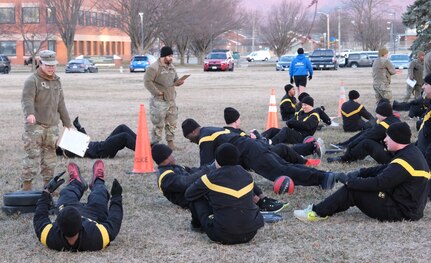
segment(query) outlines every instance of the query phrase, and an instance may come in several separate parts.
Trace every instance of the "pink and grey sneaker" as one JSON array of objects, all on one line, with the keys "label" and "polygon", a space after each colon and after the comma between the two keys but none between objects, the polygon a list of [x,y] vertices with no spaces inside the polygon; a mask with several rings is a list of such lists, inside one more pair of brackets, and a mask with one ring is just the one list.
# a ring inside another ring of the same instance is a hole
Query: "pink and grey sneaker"
[{"label": "pink and grey sneaker", "polygon": [[74,163],[73,162],[69,162],[67,169],[70,177],[69,182],[70,183],[75,180],[79,182],[83,185],[84,190],[85,192],[88,188],[88,185],[84,178],[81,176],[79,167]]},{"label": "pink and grey sneaker", "polygon": [[105,181],[104,170],[105,172],[105,166],[102,160],[98,160],[94,163],[93,168],[93,177],[92,181],[90,185],[90,189],[93,189],[96,180],[100,180]]}]

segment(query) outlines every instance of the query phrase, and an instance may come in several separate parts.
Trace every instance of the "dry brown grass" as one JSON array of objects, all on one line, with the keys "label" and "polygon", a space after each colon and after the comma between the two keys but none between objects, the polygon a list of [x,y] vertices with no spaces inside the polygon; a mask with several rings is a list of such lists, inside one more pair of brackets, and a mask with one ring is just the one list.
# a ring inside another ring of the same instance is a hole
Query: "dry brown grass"
[{"label": "dry brown grass", "polygon": [[[249,244],[224,246],[212,243],[206,236],[189,231],[189,213],[170,204],[157,189],[155,174],[130,176],[126,173],[133,168],[133,152],[124,149],[114,160],[105,160],[107,172],[107,184],[109,188],[115,176],[122,183],[124,191],[124,219],[122,228],[116,240],[105,251],[93,253],[58,253],[44,248],[36,239],[32,225],[32,215],[8,216],[0,212],[0,262],[122,262],[274,262],[278,261],[297,262],[378,262],[384,261],[407,262],[426,262],[431,259],[430,240],[430,207],[426,208],[424,218],[418,222],[382,223],[368,218],[355,208],[336,215],[324,222],[309,224],[300,222],[293,217],[293,210],[320,200],[329,194],[314,187],[296,187],[294,196],[280,196],[283,201],[289,201],[291,206],[283,212],[284,221],[274,224],[267,224]],[[288,72],[275,72],[274,67],[254,67],[238,68],[233,72],[215,72],[205,73],[198,67],[178,68],[179,74],[192,73],[184,86],[178,89],[179,122],[191,116],[203,125],[223,126],[223,108],[232,105],[241,112],[244,130],[255,128],[262,130],[265,125],[271,88],[276,88],[277,102],[282,98],[284,84],[288,81]],[[117,124],[124,123],[136,130],[140,103],[148,104],[149,93],[143,87],[143,74],[133,74],[102,70],[99,74],[67,74],[61,73],[67,104],[71,118],[79,114],[81,122],[94,140],[102,140]],[[0,155],[2,167],[0,171],[0,194],[18,189],[18,179],[21,169],[23,119],[20,103],[20,97],[23,83],[28,73],[12,73],[8,75],[0,75],[2,94],[0,98],[1,127],[0,140]],[[375,101],[371,85],[371,68],[316,72],[306,91],[312,94],[316,105],[325,105],[330,116],[336,115],[340,82],[344,82],[347,91],[352,88],[359,90],[362,100],[370,111],[374,111]],[[190,166],[199,165],[198,147],[185,140],[178,128],[176,143],[184,149],[175,153],[179,163]],[[315,134],[324,139],[327,144],[347,139],[350,135],[341,132],[341,127],[329,127]],[[347,165],[321,163],[321,169],[343,171],[377,164],[370,159]],[[404,95],[406,70],[392,78],[395,98],[400,98]],[[85,177],[90,178],[92,159],[75,159]],[[268,195],[274,197],[270,182],[255,174],[256,180]],[[58,170],[64,170],[67,160],[59,159]],[[41,187],[41,178],[37,178],[36,183]]]}]

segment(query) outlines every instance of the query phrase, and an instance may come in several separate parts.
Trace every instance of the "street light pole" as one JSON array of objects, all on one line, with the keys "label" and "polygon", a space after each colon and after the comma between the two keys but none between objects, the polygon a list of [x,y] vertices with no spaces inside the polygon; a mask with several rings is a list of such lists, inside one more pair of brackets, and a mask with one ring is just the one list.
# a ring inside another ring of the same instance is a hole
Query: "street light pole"
[{"label": "street light pole", "polygon": [[316,12],[318,13],[326,16],[327,20],[327,49],[331,48],[330,47],[330,27],[329,18],[329,14],[322,12]]},{"label": "street light pole", "polygon": [[144,14],[143,12],[139,12],[140,19],[141,25],[141,39],[142,51],[144,54],[144,34],[143,19]]},{"label": "street light pole", "polygon": [[340,8],[337,8],[338,24],[338,52],[340,56],[341,54],[341,30],[340,15]]}]

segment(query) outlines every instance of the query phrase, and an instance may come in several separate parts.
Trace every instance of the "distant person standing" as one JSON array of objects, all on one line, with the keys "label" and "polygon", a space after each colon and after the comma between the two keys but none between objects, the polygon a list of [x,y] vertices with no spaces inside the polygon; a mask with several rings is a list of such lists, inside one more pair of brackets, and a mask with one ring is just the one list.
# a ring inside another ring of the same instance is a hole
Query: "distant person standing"
[{"label": "distant person standing", "polygon": [[24,192],[32,190],[32,182],[40,167],[40,173],[43,177],[44,185],[48,183],[53,176],[57,160],[56,153],[56,142],[58,138],[59,132],[58,124],[60,119],[65,127],[71,128],[72,124],[65,104],[62,86],[59,78],[55,73],[57,62],[55,52],[47,50],[40,51],[40,60],[41,64],[37,71],[27,78],[24,85],[21,101],[25,120],[25,130],[22,136],[26,156],[23,160],[23,169],[21,177],[21,188]]},{"label": "distant person standing", "polygon": [[305,57],[303,48],[298,48],[297,52],[298,54],[295,59],[291,62],[289,70],[290,78],[290,82],[292,85],[295,81],[295,84],[298,89],[298,96],[302,93],[306,86],[307,82],[307,76],[309,81],[310,79],[311,81],[313,73],[313,69],[310,60],[306,57]]},{"label": "distant person standing", "polygon": [[162,140],[163,129],[165,129],[166,140],[169,147],[174,150],[175,149],[174,140],[174,132],[177,127],[178,109],[175,101],[176,97],[176,91],[175,86],[181,86],[184,82],[184,80],[179,80],[177,73],[173,64],[173,52],[172,48],[168,46],[164,46],[160,51],[160,57],[157,62],[153,63],[148,67],[144,77],[144,85],[149,90],[152,95],[150,102],[150,116],[153,127],[151,133],[151,145],[158,143]]},{"label": "distant person standing", "polygon": [[394,75],[396,72],[393,64],[389,61],[388,57],[389,51],[385,48],[381,48],[378,52],[379,57],[374,61],[372,69],[373,81],[373,88],[375,92],[375,96],[377,104],[383,98],[390,100],[392,100],[392,94],[390,86],[391,80],[391,75]]},{"label": "distant person standing", "polygon": [[424,64],[423,77],[428,76],[426,75],[431,74],[431,52],[429,52],[425,55],[424,60]]},{"label": "distant person standing", "polygon": [[423,83],[424,60],[425,54],[423,51],[419,51],[418,53],[417,51],[417,58],[410,62],[408,70],[408,78],[411,80],[415,80],[416,84],[412,87],[408,85],[406,85],[406,96],[404,97],[404,101],[406,102],[411,98],[409,97],[413,94],[414,99],[417,99],[421,97],[422,86],[424,82]]}]

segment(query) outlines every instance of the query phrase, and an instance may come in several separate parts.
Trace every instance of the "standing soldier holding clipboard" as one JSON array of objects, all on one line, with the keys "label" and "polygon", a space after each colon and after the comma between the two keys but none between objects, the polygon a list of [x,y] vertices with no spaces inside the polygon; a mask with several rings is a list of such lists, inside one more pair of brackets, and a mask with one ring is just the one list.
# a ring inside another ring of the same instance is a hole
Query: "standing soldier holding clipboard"
[{"label": "standing soldier holding clipboard", "polygon": [[145,88],[149,90],[152,95],[150,102],[150,118],[153,125],[151,133],[151,145],[161,142],[162,139],[163,129],[165,129],[166,140],[169,147],[174,150],[176,148],[174,144],[174,134],[177,127],[178,112],[178,108],[175,101],[176,97],[176,86],[182,86],[187,75],[179,78],[173,64],[173,52],[172,48],[168,46],[164,46],[160,51],[160,58],[148,68],[145,74],[144,81]]}]

